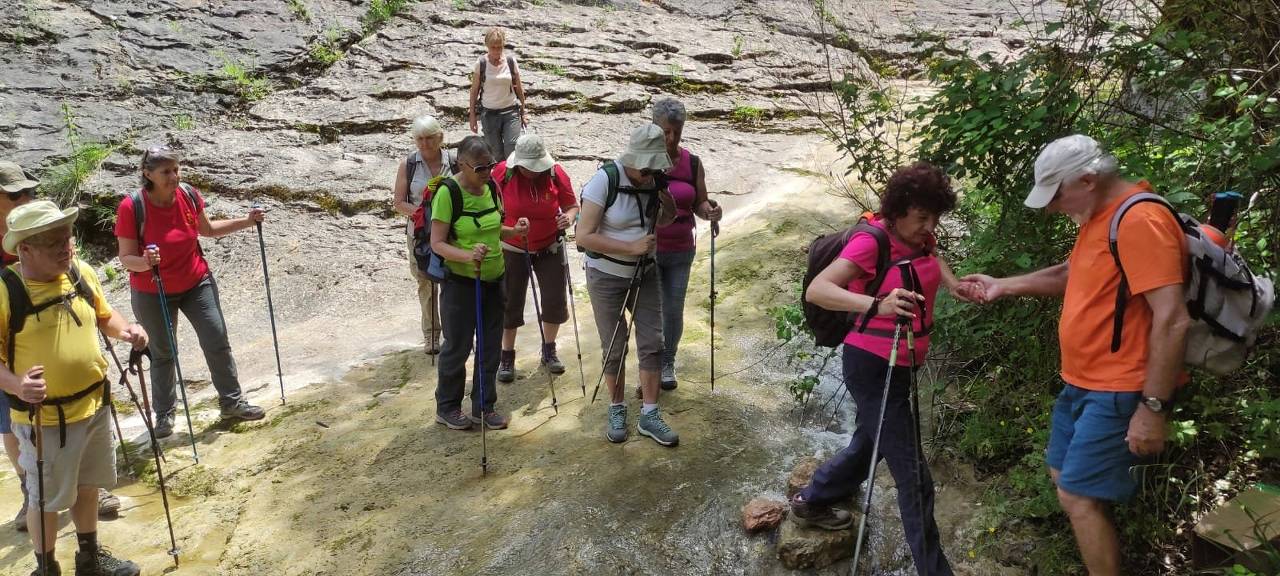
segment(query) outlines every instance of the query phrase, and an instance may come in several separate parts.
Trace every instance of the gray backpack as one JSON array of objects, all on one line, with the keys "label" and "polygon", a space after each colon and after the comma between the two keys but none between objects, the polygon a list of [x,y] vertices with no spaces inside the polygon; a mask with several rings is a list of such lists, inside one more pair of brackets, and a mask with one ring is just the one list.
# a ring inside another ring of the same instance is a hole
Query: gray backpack
[{"label": "gray backpack", "polygon": [[1264,321],[1274,302],[1273,282],[1268,278],[1255,276],[1250,270],[1246,261],[1236,252],[1219,246],[1203,234],[1199,222],[1191,216],[1180,214],[1161,196],[1150,193],[1139,193],[1125,200],[1111,220],[1109,230],[1109,248],[1121,276],[1116,303],[1111,349],[1113,353],[1119,350],[1125,308],[1129,296],[1128,283],[1117,251],[1117,233],[1121,220],[1131,207],[1141,202],[1156,202],[1168,208],[1178,222],[1185,236],[1189,259],[1189,277],[1185,285],[1185,300],[1192,323],[1187,333],[1185,363],[1203,368],[1218,375],[1225,375],[1242,366],[1255,342],[1258,328]]}]

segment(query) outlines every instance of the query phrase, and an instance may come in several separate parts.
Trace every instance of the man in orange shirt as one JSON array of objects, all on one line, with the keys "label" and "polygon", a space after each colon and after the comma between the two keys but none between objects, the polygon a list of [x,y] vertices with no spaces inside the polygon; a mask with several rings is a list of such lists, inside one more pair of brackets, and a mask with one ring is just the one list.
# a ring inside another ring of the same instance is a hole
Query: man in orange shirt
[{"label": "man in orange shirt", "polygon": [[[1035,185],[1025,201],[1027,207],[1065,214],[1081,227],[1067,262],[1024,275],[999,279],[979,274],[965,277],[976,300],[987,302],[1010,296],[1062,296],[1064,300],[1059,329],[1063,388],[1054,407],[1047,459],[1061,505],[1070,520],[1087,570],[1094,576],[1121,574],[1118,533],[1108,514],[1109,502],[1129,499],[1137,487],[1130,470],[1140,458],[1162,452],[1174,391],[1185,377],[1182,371],[1186,332],[1190,321],[1184,302],[1187,255],[1182,230],[1165,207],[1148,202],[1134,205],[1122,219],[1117,232],[1117,250],[1123,273],[1109,250],[1109,228],[1113,214],[1128,196],[1151,189],[1147,182],[1130,182],[1118,175],[1116,161],[1089,136],[1073,135],[1051,142],[1040,154],[1035,165]],[[1112,349],[1113,320],[1122,279],[1127,281],[1130,295],[1118,348]]]}]

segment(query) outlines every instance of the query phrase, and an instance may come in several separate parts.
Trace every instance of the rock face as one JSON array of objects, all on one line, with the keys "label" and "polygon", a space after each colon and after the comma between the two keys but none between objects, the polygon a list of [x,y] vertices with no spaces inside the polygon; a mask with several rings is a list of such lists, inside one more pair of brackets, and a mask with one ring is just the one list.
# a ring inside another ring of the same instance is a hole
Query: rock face
[{"label": "rock face", "polygon": [[755,498],[746,504],[743,509],[743,521],[744,529],[750,533],[774,529],[781,524],[787,512],[787,505],[782,502],[765,498]]},{"label": "rock face", "polygon": [[784,566],[793,570],[822,568],[853,555],[855,543],[855,529],[831,531],[819,529],[802,528],[791,519],[782,524],[777,547],[778,557]]},{"label": "rock face", "polygon": [[788,500],[808,485],[813,475],[821,464],[821,461],[813,457],[806,457],[799,460],[789,476],[786,493]]}]

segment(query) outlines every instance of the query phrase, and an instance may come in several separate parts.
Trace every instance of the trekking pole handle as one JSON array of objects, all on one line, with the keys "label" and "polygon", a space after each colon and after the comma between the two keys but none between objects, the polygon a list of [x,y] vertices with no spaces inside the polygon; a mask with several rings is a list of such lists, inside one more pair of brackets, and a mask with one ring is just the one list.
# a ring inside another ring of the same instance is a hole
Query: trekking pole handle
[{"label": "trekking pole handle", "polygon": [[[909,260],[904,259],[895,263],[901,277],[902,289],[915,293],[917,288],[915,284],[911,270],[911,264]],[[897,324],[904,325],[910,325],[911,319],[909,316],[899,315],[896,320]],[[916,306],[920,306],[918,302],[913,301],[912,304]],[[923,306],[921,310],[923,314]]]},{"label": "trekking pole handle", "polygon": [[[720,228],[718,220],[711,220],[710,223],[710,228],[712,237],[717,237],[720,232]],[[711,204],[714,207],[719,207],[718,202],[708,198],[707,202]]]}]

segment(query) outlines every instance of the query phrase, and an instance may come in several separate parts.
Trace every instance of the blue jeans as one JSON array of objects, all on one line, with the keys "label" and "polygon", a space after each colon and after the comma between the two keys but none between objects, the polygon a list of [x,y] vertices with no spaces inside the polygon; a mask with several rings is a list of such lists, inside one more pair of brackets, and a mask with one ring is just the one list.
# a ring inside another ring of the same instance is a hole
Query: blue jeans
[{"label": "blue jeans", "polygon": [[695,255],[695,250],[685,252],[658,252],[656,258],[661,288],[662,322],[664,342],[663,361],[668,364],[674,362],[683,331],[684,304],[690,275],[691,266]]},{"label": "blue jeans", "polygon": [[[881,435],[879,457],[887,462],[897,488],[897,498],[905,536],[918,572],[922,576],[951,575],[952,571],[940,544],[939,531],[933,514],[935,493],[931,475],[923,459],[917,460],[914,419],[910,409],[910,368],[894,367]],[[850,498],[867,478],[888,365],[887,360],[854,346],[844,345],[842,352],[844,382],[856,404],[856,427],[849,446],[821,465],[801,495],[805,501],[819,505],[832,505]],[[921,484],[917,483],[917,466],[921,467]]]},{"label": "blue jeans", "polygon": [[1048,467],[1060,471],[1058,487],[1069,493],[1096,499],[1111,501],[1121,501],[1129,499],[1136,489],[1137,483],[1129,470],[1139,462],[1139,458],[1130,452],[1126,439],[1129,423],[1140,401],[1141,392],[1104,392],[1087,390],[1066,384],[1055,402],[1052,415],[1051,434],[1046,452]]},{"label": "blue jeans", "polygon": [[[232,407],[241,401],[243,395],[229,341],[225,322],[221,309],[217,286],[212,275],[208,275],[195,286],[185,292],[167,295],[171,327],[176,330],[179,310],[187,319],[195,331],[222,408]],[[175,356],[163,317],[161,295],[131,290],[131,303],[134,314],[149,336],[149,346],[152,353],[151,377],[152,408],[157,417],[166,415],[175,410]]]}]

